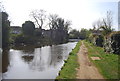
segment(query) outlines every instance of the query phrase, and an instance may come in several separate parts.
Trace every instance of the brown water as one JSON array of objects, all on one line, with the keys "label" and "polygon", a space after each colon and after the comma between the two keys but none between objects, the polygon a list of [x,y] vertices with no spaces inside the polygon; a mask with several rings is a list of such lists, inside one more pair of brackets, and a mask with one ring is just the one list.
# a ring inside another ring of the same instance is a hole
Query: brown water
[{"label": "brown water", "polygon": [[35,48],[31,46],[17,47],[16,47],[13,49],[8,50],[4,50],[2,54],[3,54],[3,58],[2,56],[3,62],[3,66],[2,64],[3,72],[3,79],[55,79],[57,77],[58,73],[61,69],[62,65],[63,67],[64,62],[63,60],[67,59],[69,54],[75,46],[76,44],[76,42],[70,42],[66,44],[65,44],[49,46],[47,46],[39,48]]}]

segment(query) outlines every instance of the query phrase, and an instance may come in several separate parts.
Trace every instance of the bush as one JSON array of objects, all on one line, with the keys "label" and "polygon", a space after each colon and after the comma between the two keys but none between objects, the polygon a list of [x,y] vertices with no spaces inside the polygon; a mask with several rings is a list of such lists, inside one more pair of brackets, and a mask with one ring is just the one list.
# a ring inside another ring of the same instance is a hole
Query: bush
[{"label": "bush", "polygon": [[34,34],[35,26],[33,22],[31,21],[24,21],[26,22],[22,24],[22,26],[23,34],[29,36],[33,36]]},{"label": "bush", "polygon": [[90,34],[89,37],[89,39],[88,40],[93,44],[97,46],[103,47],[104,37],[101,35]]},{"label": "bush", "polygon": [[105,41],[104,46],[105,52],[113,53],[118,54],[120,54],[120,32],[114,32],[105,37]]},{"label": "bush", "polygon": [[24,38],[22,34],[20,35],[19,35],[16,37],[14,43],[15,41],[15,45],[16,44],[24,43]]},{"label": "bush", "polygon": [[97,46],[102,47],[103,47],[103,42],[104,40],[102,35],[100,35],[96,38],[96,42],[95,40]]}]

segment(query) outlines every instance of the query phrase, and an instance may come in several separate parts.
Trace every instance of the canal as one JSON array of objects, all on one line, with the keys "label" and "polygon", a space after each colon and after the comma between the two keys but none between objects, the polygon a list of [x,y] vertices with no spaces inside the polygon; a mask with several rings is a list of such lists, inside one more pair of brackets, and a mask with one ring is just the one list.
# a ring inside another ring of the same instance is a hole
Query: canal
[{"label": "canal", "polygon": [[39,48],[35,48],[32,46],[22,46],[20,47],[18,46],[8,50],[3,50],[2,57],[2,66],[3,76],[2,74],[3,79],[54,79],[56,78],[64,63],[64,60],[68,58],[69,54],[75,46],[77,42],[68,42],[70,43],[62,44],[58,45],[46,46]]}]

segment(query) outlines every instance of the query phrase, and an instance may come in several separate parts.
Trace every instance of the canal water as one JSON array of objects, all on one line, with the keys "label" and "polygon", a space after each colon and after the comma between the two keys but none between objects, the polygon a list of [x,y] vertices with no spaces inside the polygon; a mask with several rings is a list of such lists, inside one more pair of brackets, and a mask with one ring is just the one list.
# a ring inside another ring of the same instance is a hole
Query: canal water
[{"label": "canal water", "polygon": [[64,63],[64,60],[67,59],[69,54],[75,46],[77,42],[69,42],[69,43],[57,45],[47,46],[39,48],[35,48],[31,46],[17,47],[13,48],[15,49],[3,50],[2,56],[3,54],[2,60],[3,58],[2,62],[3,61],[2,67],[3,75],[2,74],[3,79],[54,79],[56,78]]}]

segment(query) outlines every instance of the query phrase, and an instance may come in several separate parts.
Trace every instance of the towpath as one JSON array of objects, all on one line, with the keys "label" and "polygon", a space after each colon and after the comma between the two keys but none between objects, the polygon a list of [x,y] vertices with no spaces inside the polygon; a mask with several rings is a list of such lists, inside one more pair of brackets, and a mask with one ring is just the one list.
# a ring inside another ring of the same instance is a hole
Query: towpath
[{"label": "towpath", "polygon": [[80,49],[77,55],[78,55],[78,61],[80,65],[78,69],[77,70],[77,77],[75,78],[80,79],[104,79],[102,75],[100,74],[98,70],[92,62],[91,63],[88,57],[88,52],[86,47],[82,41],[82,46],[81,44]]}]

